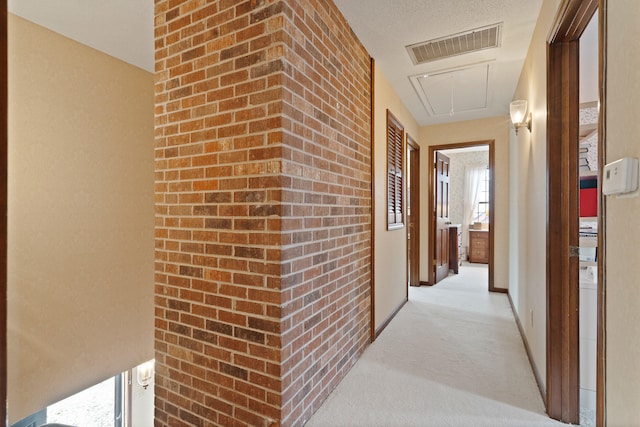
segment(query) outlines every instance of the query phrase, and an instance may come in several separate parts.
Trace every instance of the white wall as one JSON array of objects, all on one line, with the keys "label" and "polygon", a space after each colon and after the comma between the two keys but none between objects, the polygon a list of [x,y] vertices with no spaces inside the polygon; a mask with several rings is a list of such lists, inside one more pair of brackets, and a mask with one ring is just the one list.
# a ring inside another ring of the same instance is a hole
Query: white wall
[{"label": "white wall", "polygon": [[546,178],[546,159],[547,63],[546,59],[547,37],[560,2],[559,0],[544,0],[540,14],[514,98],[528,100],[533,119],[532,132],[524,129],[516,136],[511,129],[511,146],[514,151],[510,157],[515,164],[511,164],[510,193],[516,195],[516,200],[511,200],[510,215],[512,219],[510,240],[517,246],[512,247],[510,257],[511,269],[509,291],[522,324],[532,355],[534,364],[542,382],[546,382]]},{"label": "white wall", "polygon": [[[528,247],[526,239],[528,226],[528,210],[523,208],[527,198],[527,183],[525,179],[528,175],[529,142],[522,143],[517,135],[512,130],[509,141],[510,148],[509,161],[509,236],[509,294],[519,316],[525,311],[526,301],[526,270],[528,255]],[[530,319],[529,327],[533,326]]]},{"label": "white wall", "polygon": [[[606,245],[606,351],[606,413],[608,426],[637,426],[640,422],[640,413],[638,407],[640,396],[640,269],[638,246],[640,242],[640,195],[629,198],[607,198],[605,227]],[[606,144],[605,161],[610,162],[626,156],[640,158],[640,108],[636,100],[640,92],[640,80],[637,73],[640,67],[640,3],[636,0],[608,0],[607,51]]]},{"label": "white wall", "polygon": [[8,407],[10,423],[153,357],[154,178],[153,99],[153,75],[10,14],[9,19],[9,54],[8,303]]},{"label": "white wall", "polygon": [[[418,142],[418,127],[416,122],[392,88],[383,73],[376,65],[375,69],[374,142],[374,166],[375,204],[374,208],[375,222],[375,251],[374,255],[375,275],[375,324],[373,328],[377,329],[403,302],[406,298],[407,287],[406,246],[406,228],[387,231],[387,206],[386,202],[387,192],[386,172],[387,162],[387,136],[386,132],[387,114],[387,108],[398,119],[412,138]],[[420,203],[421,212],[425,209],[422,197]],[[426,182],[421,171],[421,184]],[[426,186],[421,185],[421,191],[424,195]],[[421,229],[426,229],[426,223],[422,222]],[[421,261],[427,255],[421,252]],[[421,281],[423,275],[421,270]]]}]

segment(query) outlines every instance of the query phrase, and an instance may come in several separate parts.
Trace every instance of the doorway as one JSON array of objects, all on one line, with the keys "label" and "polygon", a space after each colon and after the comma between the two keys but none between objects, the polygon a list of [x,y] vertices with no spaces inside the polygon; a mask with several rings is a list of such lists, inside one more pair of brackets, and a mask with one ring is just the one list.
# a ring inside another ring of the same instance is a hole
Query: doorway
[{"label": "doorway", "polygon": [[[466,262],[471,255],[471,261],[487,265],[488,291],[496,291],[493,278],[494,246],[494,206],[494,164],[495,149],[493,140],[456,143],[429,147],[428,157],[433,163],[429,170],[429,258],[428,285],[434,285],[451,272],[456,273],[461,262]],[[464,182],[469,179],[465,170],[477,169],[478,174],[472,186]],[[473,188],[473,200],[463,203],[465,186]],[[443,179],[438,178],[446,168],[448,172],[452,166],[454,176],[447,178],[449,184],[445,185]],[[483,152],[486,159],[483,167],[477,167],[483,162],[470,160],[478,156],[467,153]],[[467,159],[461,167],[457,168],[455,160],[451,162],[450,158],[458,155]],[[444,260],[445,254],[447,259],[446,274],[442,275]],[[453,196],[454,201],[448,199],[449,194]],[[474,213],[470,217],[469,209]],[[481,197],[477,197],[480,193],[484,193]],[[470,205],[465,209],[464,204]]]},{"label": "doorway", "polygon": [[[580,102],[580,39],[594,16],[598,16],[598,50],[600,58],[597,66],[598,98],[604,102],[603,67],[604,46],[602,40],[605,9],[603,0],[564,0],[560,7],[548,41],[547,118],[547,213],[547,362],[546,405],[549,416],[564,422],[575,424],[580,423],[580,365],[582,356],[580,352],[580,297],[579,288],[581,259],[583,254],[580,238]],[[604,426],[604,289],[602,268],[598,268],[597,278],[596,329],[596,425]],[[602,215],[602,196],[599,195],[596,215],[597,267],[604,265]],[[597,152],[603,153],[602,131],[605,103],[602,102],[598,113]],[[599,171],[603,160],[601,154],[597,160]]]}]

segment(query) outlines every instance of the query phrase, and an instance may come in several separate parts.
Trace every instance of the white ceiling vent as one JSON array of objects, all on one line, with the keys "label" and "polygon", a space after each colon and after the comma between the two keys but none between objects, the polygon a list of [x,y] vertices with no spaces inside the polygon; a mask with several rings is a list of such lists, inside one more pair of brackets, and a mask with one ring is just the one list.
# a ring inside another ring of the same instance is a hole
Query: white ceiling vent
[{"label": "white ceiling vent", "polygon": [[501,43],[502,27],[502,23],[498,23],[490,26],[482,27],[456,34],[415,44],[406,47],[413,62],[416,65],[463,54],[491,48],[499,47]]}]

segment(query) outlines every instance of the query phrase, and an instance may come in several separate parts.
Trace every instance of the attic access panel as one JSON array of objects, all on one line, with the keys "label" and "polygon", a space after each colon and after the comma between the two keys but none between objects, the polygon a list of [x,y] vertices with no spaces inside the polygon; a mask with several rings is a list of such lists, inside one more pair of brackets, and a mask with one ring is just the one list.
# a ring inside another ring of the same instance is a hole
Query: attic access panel
[{"label": "attic access panel", "polygon": [[487,109],[489,104],[489,80],[491,69],[491,64],[483,64],[476,66],[452,70],[448,70],[432,73],[411,76],[410,79],[429,116],[434,117]]}]

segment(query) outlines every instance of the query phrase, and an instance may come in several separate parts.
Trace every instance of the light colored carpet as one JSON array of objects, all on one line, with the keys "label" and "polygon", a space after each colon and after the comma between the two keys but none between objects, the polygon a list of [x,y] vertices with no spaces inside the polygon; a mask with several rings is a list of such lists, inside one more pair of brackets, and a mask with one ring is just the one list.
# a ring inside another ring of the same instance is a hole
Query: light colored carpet
[{"label": "light colored carpet", "polygon": [[309,420],[306,427],[353,426],[381,427],[432,426],[460,426],[513,427],[560,426],[567,425],[547,418],[506,294],[488,294],[486,267],[465,264],[458,275],[452,275],[433,287],[410,288],[409,301],[331,394],[321,408]]}]

